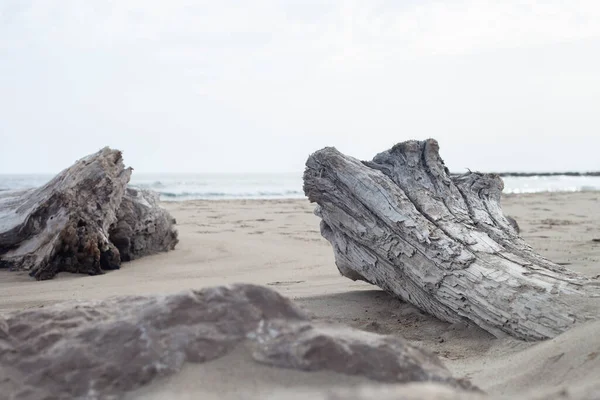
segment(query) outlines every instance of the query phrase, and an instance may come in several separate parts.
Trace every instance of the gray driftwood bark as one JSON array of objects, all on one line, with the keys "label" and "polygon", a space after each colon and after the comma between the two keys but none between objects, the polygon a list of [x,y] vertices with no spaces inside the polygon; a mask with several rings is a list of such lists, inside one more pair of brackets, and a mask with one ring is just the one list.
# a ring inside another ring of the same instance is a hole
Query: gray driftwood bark
[{"label": "gray driftwood bark", "polygon": [[111,226],[109,233],[109,239],[118,249],[122,261],[128,261],[152,254],[158,251],[172,250],[178,242],[177,232],[174,228],[175,220],[167,211],[159,206],[159,197],[157,193],[147,190],[128,187],[117,213],[117,222]]},{"label": "gray driftwood bark", "polygon": [[508,334],[528,341],[553,337],[577,323],[600,317],[600,281],[579,275],[540,256],[521,238],[503,213],[500,204],[503,181],[496,175],[473,173],[451,177],[440,156],[437,142],[431,139],[426,141],[407,141],[379,154],[372,161],[363,162],[344,155],[334,148],[322,149],[309,157],[304,177],[304,190],[310,201],[318,204],[316,214],[322,218],[321,233],[333,246],[337,266],[342,275],[354,280],[363,280],[376,285],[431,314],[448,322],[470,321],[497,336]]},{"label": "gray driftwood bark", "polygon": [[[120,248],[126,248],[125,259],[161,251],[172,250],[177,242],[177,234],[173,226],[174,220],[156,204],[156,200],[139,192],[126,190],[132,169],[124,167],[121,151],[105,148],[78,161],[71,167],[63,171],[41,188],[18,191],[0,192],[0,266],[16,270],[26,270],[37,279],[49,279],[61,271],[95,274],[100,274],[105,270],[119,268],[121,261]],[[110,239],[109,234],[116,235],[115,244]]]}]

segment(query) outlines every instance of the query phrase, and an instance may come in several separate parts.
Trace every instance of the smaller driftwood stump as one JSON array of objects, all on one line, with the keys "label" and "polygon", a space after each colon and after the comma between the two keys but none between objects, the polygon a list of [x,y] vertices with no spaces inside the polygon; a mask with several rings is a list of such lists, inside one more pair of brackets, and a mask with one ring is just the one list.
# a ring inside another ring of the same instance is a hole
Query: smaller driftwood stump
[{"label": "smaller driftwood stump", "polygon": [[496,175],[473,173],[451,177],[440,156],[437,142],[431,139],[426,141],[407,141],[377,155],[372,161],[363,162],[347,156],[332,148],[320,150],[309,157],[304,177],[304,190],[310,201],[319,204],[315,213],[322,218],[321,233],[333,246],[337,266],[342,275],[354,280],[360,279],[375,284],[443,320],[451,322],[470,321],[495,335],[509,334],[527,340],[551,338],[581,322],[600,317],[600,281],[577,274],[540,256],[518,235],[517,228],[504,216],[500,204],[503,181]]},{"label": "smaller driftwood stump", "polygon": [[[132,168],[124,168],[121,151],[106,148],[78,161],[71,167],[63,171],[41,188],[18,191],[0,192],[0,266],[16,270],[26,270],[37,279],[49,279],[62,271],[92,274],[100,274],[105,270],[119,268],[122,260],[119,249],[124,249],[124,259],[130,259],[151,253],[173,249],[177,242],[177,235],[172,217],[158,206],[155,198],[148,194],[126,189]],[[117,238],[116,243],[111,242],[109,233]]]},{"label": "smaller driftwood stump", "polygon": [[159,206],[159,197],[157,193],[146,190],[134,188],[127,188],[117,215],[118,220],[111,228],[109,232],[109,238],[119,251],[122,261],[129,261],[164,250],[172,250],[177,243],[177,232],[173,227],[176,221],[167,211]]}]

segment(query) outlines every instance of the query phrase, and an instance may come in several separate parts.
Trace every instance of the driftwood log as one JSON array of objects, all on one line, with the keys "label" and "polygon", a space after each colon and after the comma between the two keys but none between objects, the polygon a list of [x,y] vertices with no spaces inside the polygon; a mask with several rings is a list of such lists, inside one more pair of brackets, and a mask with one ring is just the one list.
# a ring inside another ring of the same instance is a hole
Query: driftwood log
[{"label": "driftwood log", "polygon": [[[82,159],[63,171],[41,188],[16,191],[0,192],[0,267],[29,271],[30,275],[40,280],[53,278],[60,271],[92,274],[100,274],[105,270],[119,268],[121,261],[156,252],[172,250],[177,242],[177,233],[173,226],[175,220],[157,205],[156,198],[147,193],[126,188],[132,168],[124,168],[121,151],[105,148],[100,151]],[[109,239],[113,235],[114,242]]]},{"label": "driftwood log", "polygon": [[177,232],[173,227],[176,221],[167,211],[159,206],[159,197],[158,193],[142,189],[128,187],[117,213],[117,222],[110,227],[109,234],[109,239],[119,250],[121,261],[130,261],[144,256],[153,254],[159,251],[172,250],[178,241]]},{"label": "driftwood log", "polygon": [[442,320],[450,322],[470,321],[498,337],[507,334],[526,340],[535,340],[553,337],[578,323],[600,317],[600,281],[579,275],[540,256],[522,239],[503,213],[500,204],[503,182],[498,175],[473,173],[452,177],[439,155],[438,143],[431,139],[424,141],[410,141],[401,143],[365,162],[347,156],[332,148],[323,149],[309,156],[304,176],[304,190],[310,201],[318,204],[316,214],[322,218],[321,233],[333,246],[336,264],[342,275],[354,280],[363,280],[376,285]]}]

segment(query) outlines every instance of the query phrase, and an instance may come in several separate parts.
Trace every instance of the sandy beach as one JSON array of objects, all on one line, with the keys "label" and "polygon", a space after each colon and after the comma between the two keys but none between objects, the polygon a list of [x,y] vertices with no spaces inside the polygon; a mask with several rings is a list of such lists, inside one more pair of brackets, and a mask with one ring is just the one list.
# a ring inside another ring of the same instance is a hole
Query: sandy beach
[{"label": "sandy beach", "polygon": [[[550,341],[532,345],[509,338],[498,339],[474,326],[451,325],[424,314],[373,286],[341,277],[336,268],[329,243],[319,234],[319,220],[307,200],[241,200],[237,201],[191,201],[162,203],[177,220],[180,242],[175,251],[148,257],[125,264],[121,269],[99,276],[80,276],[61,273],[55,280],[36,282],[23,273],[0,271],[0,312],[40,307],[75,299],[98,299],[120,295],[170,293],[188,289],[243,282],[269,286],[292,299],[317,319],[342,323],[373,332],[399,335],[436,353],[456,377],[466,377],[488,393],[510,395],[532,391],[539,394],[569,388],[583,390],[597,383],[600,373],[600,324],[590,324],[576,328]],[[600,193],[596,192],[508,195],[502,200],[505,213],[515,218],[521,227],[521,234],[536,251],[554,261],[588,276],[600,275]],[[342,376],[335,374],[280,371],[267,367],[250,366],[247,353],[240,351],[206,364],[189,365],[180,373],[131,395],[140,398],[164,398],[172,395],[209,398],[237,397],[284,387],[313,387],[358,384],[366,381],[362,378]]]},{"label": "sandy beach", "polygon": [[600,1],[296,1],[42,1],[0,0],[0,251],[0,400],[271,400],[600,400],[600,89]]}]

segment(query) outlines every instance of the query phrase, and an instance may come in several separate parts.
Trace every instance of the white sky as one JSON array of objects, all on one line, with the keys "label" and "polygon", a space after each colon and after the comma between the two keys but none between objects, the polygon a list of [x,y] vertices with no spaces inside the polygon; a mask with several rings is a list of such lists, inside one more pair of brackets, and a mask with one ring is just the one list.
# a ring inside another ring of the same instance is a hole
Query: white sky
[{"label": "white sky", "polygon": [[440,141],[442,155],[451,170],[590,170],[600,170],[600,0],[543,1],[409,0],[383,1],[245,0],[0,0],[0,173],[55,172],[106,145],[124,150],[126,162],[140,172],[300,172],[309,153],[328,145],[364,160],[402,140],[434,137]]}]

